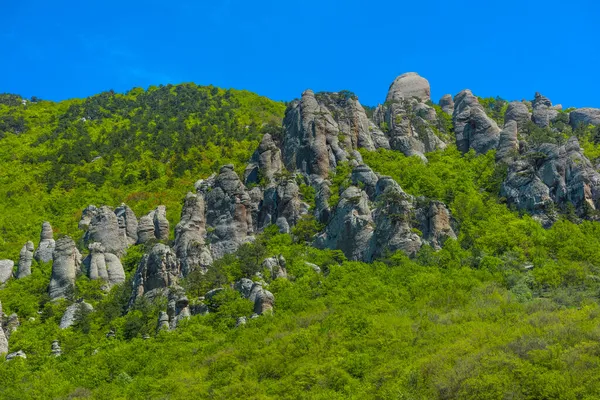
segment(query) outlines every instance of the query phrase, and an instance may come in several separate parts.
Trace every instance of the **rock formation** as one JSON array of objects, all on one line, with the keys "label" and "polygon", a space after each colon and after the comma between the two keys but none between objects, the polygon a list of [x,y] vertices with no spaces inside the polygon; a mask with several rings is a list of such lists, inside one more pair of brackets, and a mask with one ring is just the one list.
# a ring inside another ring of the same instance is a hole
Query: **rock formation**
[{"label": "rock formation", "polygon": [[80,267],[81,263],[81,255],[77,249],[73,240],[70,237],[66,236],[61,238],[56,242],[56,246],[53,253],[52,275],[49,287],[49,294],[51,299],[55,299],[66,296],[72,288],[75,282],[76,274]]},{"label": "rock formation", "polygon": [[174,330],[180,321],[191,317],[191,312],[189,306],[189,300],[185,293],[184,289],[179,286],[174,285],[169,288],[168,301],[168,306],[167,310],[169,329]]},{"label": "rock formation", "polygon": [[277,174],[282,173],[283,165],[281,151],[273,139],[270,134],[265,134],[262,139],[260,145],[253,155],[251,161],[244,174],[244,182],[249,183],[257,183],[262,179],[267,182],[272,182]]},{"label": "rock formation", "polygon": [[79,301],[70,305],[65,311],[62,317],[59,325],[60,329],[65,329],[70,327],[77,323],[82,316],[87,313],[94,312],[94,307],[80,299]]},{"label": "rock formation", "polygon": [[[9,348],[8,345],[8,341],[5,335],[4,331],[0,326],[0,354],[3,354],[8,353]],[[2,305],[0,302],[0,319],[3,315],[2,310]]]},{"label": "rock formation", "polygon": [[83,262],[88,276],[92,280],[100,279],[105,281],[110,285],[114,285],[119,284],[125,281],[125,272],[120,260],[116,255],[106,252],[105,248],[99,243],[95,242],[88,245],[90,253]]},{"label": "rock formation", "polygon": [[53,357],[58,357],[62,355],[62,350],[61,348],[58,340],[54,340],[52,343],[51,348],[51,353]]},{"label": "rock formation", "polygon": [[19,351],[7,354],[6,356],[6,360],[8,361],[18,358],[26,359],[27,357],[24,351],[23,350],[19,350]]},{"label": "rock formation", "polygon": [[271,279],[282,278],[287,278],[286,262],[285,258],[281,255],[272,257],[266,259],[262,261],[261,267],[268,270],[270,275],[271,275]]},{"label": "rock formation", "polygon": [[580,124],[589,125],[600,125],[600,109],[596,108],[580,108],[582,109],[577,109],[570,112],[569,117],[570,123],[573,128],[577,128]]},{"label": "rock formation", "polygon": [[2,284],[9,280],[13,275],[14,261],[10,260],[0,260],[0,284]]},{"label": "rock formation", "polygon": [[540,127],[544,128],[549,126],[551,121],[552,121],[558,116],[558,112],[552,105],[551,101],[547,98],[539,93],[535,93],[535,98],[532,102],[533,111],[532,116],[532,121]]},{"label": "rock formation", "polygon": [[134,277],[132,296],[130,300],[130,306],[138,298],[145,295],[157,295],[167,293],[163,290],[177,283],[181,275],[180,266],[175,253],[170,247],[161,243],[157,243],[152,247],[150,251],[143,256],[139,264]]},{"label": "rock formation", "polygon": [[115,213],[117,217],[119,229],[121,237],[124,237],[128,245],[133,245],[137,243],[138,239],[138,222],[137,218],[135,214],[125,203],[115,209]]},{"label": "rock formation", "polygon": [[199,194],[187,193],[182,210],[180,222],[175,228],[175,240],[174,249],[180,262],[183,275],[185,276],[195,269],[199,268],[204,271],[211,265],[213,260],[205,240],[206,236],[205,205],[204,197],[201,192]]},{"label": "rock formation", "polygon": [[513,121],[517,124],[517,128],[518,132],[523,132],[527,125],[531,120],[531,114],[526,104],[518,101],[514,101],[509,103],[504,116],[505,127],[509,121]]},{"label": "rock formation", "polygon": [[165,242],[169,240],[169,232],[170,230],[169,223],[166,217],[166,207],[163,205],[159,205],[156,209],[154,215],[154,221],[153,219],[155,230],[155,234],[157,239]]},{"label": "rock formation", "polygon": [[38,247],[34,253],[34,258],[39,262],[48,262],[52,260],[54,249],[56,244],[53,238],[53,231],[51,226],[49,222],[43,222],[42,229],[40,237],[40,242]]},{"label": "rock formation", "polygon": [[454,101],[451,95],[447,94],[443,96],[442,97],[439,102],[439,105],[445,113],[451,116],[453,115],[454,109]]},{"label": "rock formation", "polygon": [[234,288],[245,298],[253,302],[254,304],[254,314],[261,315],[266,313],[270,313],[273,311],[274,303],[274,297],[272,293],[263,288],[263,284],[259,282],[253,282],[246,277],[235,283]]},{"label": "rock formation", "polygon": [[460,92],[454,99],[455,105],[453,117],[454,128],[457,148],[464,153],[468,151],[472,148],[478,153],[484,153],[497,147],[500,134],[500,129],[494,120],[487,116],[483,108],[479,103],[477,98],[468,89]]},{"label": "rock formation", "polygon": [[403,99],[409,99],[416,98],[420,101],[424,102],[430,100],[430,86],[428,81],[424,78],[413,72],[405,73],[396,78],[390,86],[386,99],[386,102],[395,101],[399,101]]},{"label": "rock formation", "polygon": [[33,242],[29,241],[21,249],[20,253],[16,278],[20,279],[31,275],[31,269],[33,258],[34,246]]},{"label": "rock formation", "polygon": [[123,255],[128,245],[127,239],[121,232],[117,216],[113,210],[107,206],[103,206],[92,216],[88,230],[85,236],[85,242],[89,244],[95,242],[99,243],[104,247],[105,251],[119,256]]},{"label": "rock formation", "polygon": [[518,155],[519,148],[518,135],[518,122],[514,120],[510,120],[506,122],[504,127],[500,134],[498,146],[496,153],[496,161],[508,163],[513,158]]}]

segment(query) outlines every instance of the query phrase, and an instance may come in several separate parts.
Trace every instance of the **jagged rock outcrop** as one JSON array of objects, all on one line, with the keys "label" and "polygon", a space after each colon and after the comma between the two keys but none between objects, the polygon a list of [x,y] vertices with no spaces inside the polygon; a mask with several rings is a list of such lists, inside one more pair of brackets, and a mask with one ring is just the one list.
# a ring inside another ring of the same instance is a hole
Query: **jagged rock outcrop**
[{"label": "jagged rock outcrop", "polygon": [[179,286],[172,286],[169,288],[167,312],[169,323],[169,329],[174,330],[180,321],[191,317],[191,313],[189,305],[189,300],[185,293],[184,289]]},{"label": "jagged rock outcrop", "polygon": [[430,86],[428,81],[424,78],[413,72],[408,72],[397,77],[390,86],[386,99],[386,102],[395,101],[399,101],[403,99],[410,99],[414,97],[423,102],[430,100]]},{"label": "jagged rock outcrop", "polygon": [[472,148],[478,153],[484,153],[497,147],[500,134],[500,129],[495,121],[487,116],[484,109],[470,90],[467,89],[462,91],[454,97],[455,105],[453,119],[457,148],[464,153],[468,151]]},{"label": "jagged rock outcrop", "polygon": [[450,212],[444,203],[437,201],[431,201],[428,206],[418,211],[417,214],[421,214],[421,229],[423,236],[423,242],[428,244],[436,250],[440,250],[447,239],[456,239],[457,237],[453,227],[452,218]]},{"label": "jagged rock outcrop", "polygon": [[282,180],[278,185],[271,184],[265,190],[259,213],[258,228],[260,230],[271,224],[278,224],[282,233],[289,233],[289,228],[297,223],[302,214],[307,213],[309,206],[301,201],[300,196],[299,188],[294,179],[291,178]]},{"label": "jagged rock outcrop", "polygon": [[596,108],[581,108],[571,111],[569,114],[569,119],[570,125],[574,128],[578,127],[580,124],[587,125],[600,125],[600,109]]},{"label": "jagged rock outcrop", "polygon": [[7,339],[8,341],[13,333],[16,332],[19,327],[21,326],[20,321],[17,314],[13,312],[2,324],[1,329],[3,329]]},{"label": "jagged rock outcrop", "polygon": [[173,285],[177,284],[181,275],[180,265],[177,259],[175,252],[169,247],[161,243],[157,243],[152,247],[150,251],[143,256],[139,264],[134,277],[132,296],[130,300],[130,306],[138,298],[145,295],[166,294],[164,290]]},{"label": "jagged rock outcrop", "polygon": [[286,261],[283,255],[276,256],[267,258],[262,262],[261,267],[268,270],[270,275],[272,279],[281,278],[287,278]]},{"label": "jagged rock outcrop", "polygon": [[451,116],[453,115],[454,109],[454,101],[451,94],[447,94],[443,96],[442,97],[439,102],[439,105],[445,113]]},{"label": "jagged rock outcrop", "polygon": [[189,192],[185,198],[180,221],[175,228],[175,240],[174,249],[180,262],[183,275],[186,276],[192,271],[198,268],[204,271],[212,264],[213,260],[205,240],[206,236],[205,205],[204,197],[202,193],[194,194]]},{"label": "jagged rock outcrop", "polygon": [[514,120],[510,120],[506,122],[504,127],[500,134],[498,146],[496,153],[496,161],[508,163],[516,156],[518,156],[519,147],[518,134],[518,123]]},{"label": "jagged rock outcrop", "polygon": [[600,175],[584,155],[579,143],[575,137],[571,137],[566,144],[561,146],[545,143],[529,151],[509,166],[508,175],[501,188],[501,196],[505,197],[509,204],[513,204],[519,209],[525,210],[537,216],[543,224],[548,225],[553,222],[552,204],[556,203],[559,207],[563,207],[568,203],[573,204],[578,215],[585,216],[592,210],[597,210],[600,206]]},{"label": "jagged rock outcrop", "polygon": [[154,215],[154,220],[155,234],[157,239],[165,242],[168,241],[170,228],[169,223],[166,217],[166,207],[163,205],[159,205],[156,209]]},{"label": "jagged rock outcrop", "polygon": [[246,278],[243,278],[235,283],[234,288],[236,290],[245,298],[253,302],[254,304],[254,314],[260,315],[272,312],[274,305],[274,298],[273,294],[264,288],[262,282],[254,282]]},{"label": "jagged rock outcrop", "polygon": [[114,254],[118,256],[122,256],[128,246],[128,242],[125,236],[122,235],[117,216],[113,210],[107,206],[101,206],[92,217],[84,239],[87,244],[96,242],[102,244],[106,252]]},{"label": "jagged rock outcrop", "polygon": [[522,102],[518,101],[513,101],[508,104],[504,117],[505,125],[510,121],[514,121],[517,125],[518,132],[523,132],[527,125],[531,120],[531,114],[526,104]]},{"label": "jagged rock outcrop", "polygon": [[205,199],[206,205],[206,222],[209,229],[208,236],[212,255],[214,259],[220,258],[224,255],[235,251],[244,243],[253,240],[252,201],[245,187],[234,170],[233,165],[225,165],[221,169],[212,186],[201,192]]},{"label": "jagged rock outcrop", "polygon": [[371,240],[374,233],[375,226],[372,218],[368,200],[368,194],[357,187],[351,185],[342,193],[334,214],[326,228],[325,232],[318,236],[316,241],[316,245],[321,248],[341,249],[347,257],[352,260],[361,260],[370,258],[371,246]]},{"label": "jagged rock outcrop", "polygon": [[42,225],[42,229],[40,237],[40,242],[38,247],[34,253],[34,258],[39,262],[48,262],[52,260],[53,254],[55,247],[56,243],[53,237],[53,232],[52,227],[49,222],[44,222]]},{"label": "jagged rock outcrop", "polygon": [[283,169],[283,163],[280,149],[270,134],[265,134],[263,137],[259,146],[253,155],[250,163],[246,169],[244,175],[244,182],[249,183],[258,183],[260,179],[264,179],[267,182],[272,182],[277,174],[281,173]]},{"label": "jagged rock outcrop", "polygon": [[90,253],[84,261],[84,265],[86,268],[87,276],[92,280],[102,279],[111,285],[116,285],[125,281],[125,273],[122,264],[117,256],[111,253],[106,252],[105,248],[99,243],[95,242],[88,245]]},{"label": "jagged rock outcrop", "polygon": [[7,260],[0,260],[0,284],[3,284],[10,279],[13,275],[14,261],[6,259]]},{"label": "jagged rock outcrop", "polygon": [[170,330],[169,319],[168,313],[164,311],[160,311],[159,314],[157,326],[157,332],[160,331],[166,331]]},{"label": "jagged rock outcrop", "polygon": [[22,248],[20,252],[17,272],[15,278],[20,279],[31,275],[31,268],[33,259],[34,249],[34,245],[32,241],[28,241]]},{"label": "jagged rock outcrop", "polygon": [[72,326],[79,321],[79,319],[83,317],[84,314],[89,313],[94,311],[93,306],[87,303],[80,299],[79,301],[70,305],[65,311],[62,317],[59,325],[60,329],[64,329],[68,328]]},{"label": "jagged rock outcrop", "polygon": [[371,168],[366,165],[362,164],[353,168],[351,175],[351,180],[353,185],[357,186],[361,186],[367,194],[372,201],[376,193],[376,188],[379,177],[373,172]]},{"label": "jagged rock outcrop", "polygon": [[53,260],[51,280],[49,286],[49,294],[51,299],[55,299],[66,296],[72,288],[75,282],[76,274],[80,267],[81,263],[81,255],[77,249],[74,241],[70,237],[66,236],[61,238],[56,242],[56,246],[53,253]]},{"label": "jagged rock outcrop", "polygon": [[134,212],[124,203],[115,209],[115,214],[117,217],[118,224],[121,237],[124,237],[126,241],[128,246],[136,244],[138,240],[138,221],[136,216]]},{"label": "jagged rock outcrop", "polygon": [[6,361],[8,361],[12,360],[16,358],[20,358],[25,359],[27,358],[26,354],[23,350],[19,350],[19,351],[11,353],[6,355]]},{"label": "jagged rock outcrop", "polygon": [[156,240],[160,240],[164,242],[168,241],[170,226],[166,216],[166,208],[164,205],[160,205],[155,209],[140,218],[137,227],[137,243],[141,244]]},{"label": "jagged rock outcrop", "polygon": [[553,107],[551,102],[549,99],[537,92],[535,95],[535,99],[532,102],[533,111],[532,116],[532,121],[538,126],[543,128],[548,127],[553,120],[557,117],[558,111]]},{"label": "jagged rock outcrop", "polygon": [[155,240],[156,238],[154,220],[155,211],[154,210],[149,213],[141,217],[138,224],[138,228],[137,232],[138,238],[138,244],[146,243],[151,240]]},{"label": "jagged rock outcrop", "polygon": [[91,222],[92,218],[99,212],[98,208],[94,205],[90,205],[82,211],[82,215],[79,222],[78,227],[81,230],[87,231]]}]

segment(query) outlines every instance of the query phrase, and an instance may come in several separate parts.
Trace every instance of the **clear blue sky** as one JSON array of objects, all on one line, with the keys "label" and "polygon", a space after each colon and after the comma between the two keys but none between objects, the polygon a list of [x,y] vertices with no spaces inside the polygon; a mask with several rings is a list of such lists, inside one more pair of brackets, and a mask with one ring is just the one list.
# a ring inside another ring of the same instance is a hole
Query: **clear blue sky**
[{"label": "clear blue sky", "polygon": [[507,99],[532,99],[536,90],[565,106],[600,106],[600,6],[596,0],[546,1],[535,0],[475,1],[410,1],[255,1],[119,0],[91,1],[4,0],[0,10],[0,91],[55,100],[87,96],[109,89],[123,92],[133,87],[186,82],[250,90],[277,100],[292,100],[308,88],[318,91],[352,90],[363,104],[374,105],[383,101],[390,83],[402,72],[415,71],[430,80],[434,101],[446,93],[455,94],[467,87],[480,96],[500,96]]}]

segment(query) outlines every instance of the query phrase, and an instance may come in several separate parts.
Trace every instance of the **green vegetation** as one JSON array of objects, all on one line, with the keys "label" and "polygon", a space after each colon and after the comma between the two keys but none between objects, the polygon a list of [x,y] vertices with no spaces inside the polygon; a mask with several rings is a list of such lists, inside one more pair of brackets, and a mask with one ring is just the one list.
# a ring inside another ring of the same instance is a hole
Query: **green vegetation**
[{"label": "green vegetation", "polygon": [[492,97],[484,98],[478,97],[478,101],[483,107],[487,115],[493,119],[497,122],[498,126],[503,127],[504,125],[504,115],[508,107],[508,102],[500,97]]}]

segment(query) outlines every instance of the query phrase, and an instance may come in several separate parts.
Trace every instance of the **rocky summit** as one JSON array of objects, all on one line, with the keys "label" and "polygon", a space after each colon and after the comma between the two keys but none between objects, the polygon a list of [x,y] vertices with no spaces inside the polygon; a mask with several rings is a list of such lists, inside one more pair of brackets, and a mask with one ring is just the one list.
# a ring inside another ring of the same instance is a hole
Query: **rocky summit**
[{"label": "rocky summit", "polygon": [[597,398],[598,348],[600,311],[600,108],[562,108],[540,93],[523,94],[530,100],[482,98],[468,88],[433,101],[429,80],[411,71],[394,78],[378,104],[363,105],[352,91],[316,92],[308,88],[288,103],[276,102],[247,92],[186,84],[134,89],[124,94],[111,92],[57,103],[0,95],[0,170],[13,174],[0,188],[0,302],[0,355],[0,398],[17,398],[11,386],[34,398],[413,398],[561,398],[562,387],[575,388],[573,398]]}]

